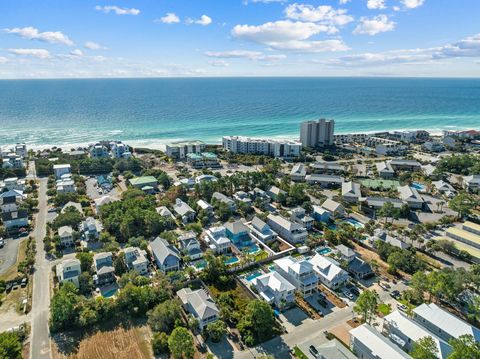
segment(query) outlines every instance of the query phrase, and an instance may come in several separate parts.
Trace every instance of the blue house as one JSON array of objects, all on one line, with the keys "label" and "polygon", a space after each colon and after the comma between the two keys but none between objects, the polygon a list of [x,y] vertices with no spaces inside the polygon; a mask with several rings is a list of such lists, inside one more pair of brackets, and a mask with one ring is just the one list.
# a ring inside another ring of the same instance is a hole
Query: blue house
[{"label": "blue house", "polygon": [[226,223],[224,226],[226,230],[226,236],[230,239],[232,243],[236,245],[240,243],[251,242],[251,239],[249,235],[250,229],[246,226],[242,220],[238,220],[240,221],[230,222]]}]

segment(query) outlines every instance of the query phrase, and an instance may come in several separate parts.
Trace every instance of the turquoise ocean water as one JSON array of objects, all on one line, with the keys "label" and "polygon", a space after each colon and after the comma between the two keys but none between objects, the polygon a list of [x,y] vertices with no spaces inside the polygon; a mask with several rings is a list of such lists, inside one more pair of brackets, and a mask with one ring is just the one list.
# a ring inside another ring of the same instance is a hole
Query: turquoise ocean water
[{"label": "turquoise ocean water", "polygon": [[0,80],[0,145],[24,141],[33,146],[76,144],[84,144],[102,139],[120,139],[135,145],[152,145],[186,139],[196,139],[218,143],[223,135],[239,135],[298,138],[300,121],[322,117],[336,119],[336,133],[378,131],[400,129],[427,129],[438,132],[444,129],[480,128],[480,79],[409,79],[387,78],[204,78],[190,79],[102,79],[78,80]]}]

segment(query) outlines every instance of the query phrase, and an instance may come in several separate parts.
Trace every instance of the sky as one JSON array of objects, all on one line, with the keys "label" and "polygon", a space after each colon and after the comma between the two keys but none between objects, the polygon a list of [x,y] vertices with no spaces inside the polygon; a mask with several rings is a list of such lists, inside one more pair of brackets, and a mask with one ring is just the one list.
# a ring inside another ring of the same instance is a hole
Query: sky
[{"label": "sky", "polygon": [[367,76],[438,77],[480,77],[480,0],[307,0],[301,1],[273,0],[5,0],[0,2],[0,78],[8,79],[29,78],[167,77],[216,76]]}]

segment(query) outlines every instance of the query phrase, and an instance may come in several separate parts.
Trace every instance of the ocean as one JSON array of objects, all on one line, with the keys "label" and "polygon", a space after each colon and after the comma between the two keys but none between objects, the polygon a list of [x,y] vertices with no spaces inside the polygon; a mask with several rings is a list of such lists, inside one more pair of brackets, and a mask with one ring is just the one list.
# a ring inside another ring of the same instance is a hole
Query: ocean
[{"label": "ocean", "polygon": [[90,79],[46,80],[0,80],[0,145],[25,142],[32,147],[83,145],[99,140],[122,140],[134,146],[156,146],[173,141],[196,139],[219,144],[223,135],[241,135],[274,138],[298,138],[300,121],[321,118],[335,119],[335,133],[363,132],[408,129],[426,129],[437,133],[444,129],[457,129],[480,128],[480,79],[374,78],[171,78],[165,79]]}]

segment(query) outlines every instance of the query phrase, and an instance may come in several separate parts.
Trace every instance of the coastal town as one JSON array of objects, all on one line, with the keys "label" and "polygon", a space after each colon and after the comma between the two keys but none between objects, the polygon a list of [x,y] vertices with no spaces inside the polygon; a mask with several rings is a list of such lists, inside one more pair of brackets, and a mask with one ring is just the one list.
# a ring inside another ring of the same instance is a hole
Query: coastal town
[{"label": "coastal town", "polygon": [[366,358],[371,359],[480,358],[480,130],[446,130],[439,134],[413,130],[371,133],[335,134],[335,121],[322,119],[300,123],[297,140],[224,136],[219,144],[208,144],[198,140],[168,143],[160,150],[132,146],[121,141],[105,140],[73,148],[52,147],[34,150],[21,143],[0,148],[0,353],[6,358],[53,359],[68,358]]}]

